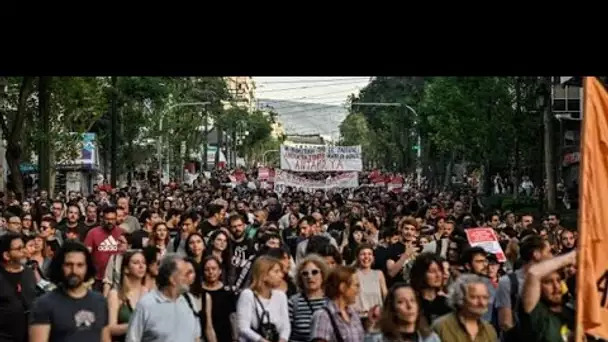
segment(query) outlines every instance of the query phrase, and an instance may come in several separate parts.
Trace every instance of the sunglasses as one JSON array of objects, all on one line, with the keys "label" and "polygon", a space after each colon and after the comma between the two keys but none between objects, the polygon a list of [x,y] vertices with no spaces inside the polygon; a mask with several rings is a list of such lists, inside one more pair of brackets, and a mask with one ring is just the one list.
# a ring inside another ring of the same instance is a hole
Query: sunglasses
[{"label": "sunglasses", "polygon": [[301,274],[302,277],[308,277],[309,275],[311,276],[315,276],[319,274],[320,274],[320,270],[316,269],[314,269],[309,272],[310,271],[302,271]]}]

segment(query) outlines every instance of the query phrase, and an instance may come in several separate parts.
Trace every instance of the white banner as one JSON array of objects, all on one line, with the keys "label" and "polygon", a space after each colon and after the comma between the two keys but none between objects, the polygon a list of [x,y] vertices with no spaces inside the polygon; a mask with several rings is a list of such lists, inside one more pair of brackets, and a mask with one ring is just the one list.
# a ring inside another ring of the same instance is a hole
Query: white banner
[{"label": "white banner", "polygon": [[297,191],[313,192],[317,190],[323,190],[325,191],[330,189],[345,188],[357,188],[359,185],[357,172],[350,172],[341,174],[325,180],[312,180],[299,176],[287,171],[281,170],[276,170],[274,181],[274,191],[278,193],[283,193],[286,187],[291,187]]},{"label": "white banner", "polygon": [[336,146],[314,145],[306,145],[292,146],[282,145],[280,151],[280,161],[281,169],[290,171],[303,172],[354,171],[358,172],[362,170],[361,146]]}]

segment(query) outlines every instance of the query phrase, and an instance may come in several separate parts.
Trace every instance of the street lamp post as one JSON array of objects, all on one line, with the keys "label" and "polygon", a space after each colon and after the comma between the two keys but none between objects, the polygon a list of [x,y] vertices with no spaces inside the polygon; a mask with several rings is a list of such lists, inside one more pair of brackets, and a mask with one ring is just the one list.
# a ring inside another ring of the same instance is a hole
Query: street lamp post
[{"label": "street lamp post", "polygon": [[[357,102],[352,104],[352,106],[389,107],[404,107],[411,111],[414,114],[416,119],[414,123],[416,125],[420,124],[418,120],[419,116],[416,110],[410,106],[406,104],[400,103],[373,102]],[[421,175],[422,171],[421,166],[421,136],[420,131],[418,128],[417,141],[417,164],[418,164],[416,169],[417,177],[420,186],[421,180]]]},{"label": "street lamp post", "polygon": [[271,152],[279,152],[279,150],[268,150],[263,153],[263,164],[265,168],[266,166],[266,155]]},{"label": "street lamp post", "polygon": [[[157,150],[159,171],[161,172],[163,171],[162,164],[162,138],[163,122],[165,115],[175,108],[177,107],[194,106],[204,106],[209,104],[212,102],[207,101],[205,102],[189,102],[177,103],[169,106],[166,110],[161,113],[159,120],[159,136],[157,140]],[[151,113],[153,113],[152,109],[149,106],[149,104],[145,104],[145,108]],[[183,166],[182,168],[182,174],[183,172]],[[160,184],[160,177],[159,182]]]}]

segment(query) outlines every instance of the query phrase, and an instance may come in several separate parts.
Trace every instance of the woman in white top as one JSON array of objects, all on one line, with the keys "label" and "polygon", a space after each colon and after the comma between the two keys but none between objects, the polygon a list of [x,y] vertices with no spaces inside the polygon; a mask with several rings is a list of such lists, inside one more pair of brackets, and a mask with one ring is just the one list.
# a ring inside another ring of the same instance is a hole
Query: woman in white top
[{"label": "woman in white top", "polygon": [[375,259],[373,247],[367,244],[361,244],[356,251],[356,274],[359,279],[360,285],[360,291],[357,297],[355,307],[362,318],[367,317],[369,310],[376,306],[381,306],[387,293],[387,288],[385,278],[382,271],[371,269]]},{"label": "woman in white top", "polygon": [[252,281],[250,289],[243,290],[237,302],[237,313],[240,341],[245,342],[287,342],[291,332],[289,318],[287,297],[284,292],[278,289],[283,279],[283,274],[280,261],[275,258],[267,256],[259,256],[252,266]]}]

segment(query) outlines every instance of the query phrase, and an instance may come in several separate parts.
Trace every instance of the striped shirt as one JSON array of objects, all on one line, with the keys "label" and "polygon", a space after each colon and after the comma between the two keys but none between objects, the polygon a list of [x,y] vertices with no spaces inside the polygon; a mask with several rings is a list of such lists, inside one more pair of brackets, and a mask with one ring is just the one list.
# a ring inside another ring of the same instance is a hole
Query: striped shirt
[{"label": "striped shirt", "polygon": [[300,292],[290,297],[288,305],[291,330],[290,342],[306,342],[310,341],[310,337],[312,317],[314,312],[326,306],[328,301],[326,298],[313,299],[309,299],[310,306],[303,295]]}]

